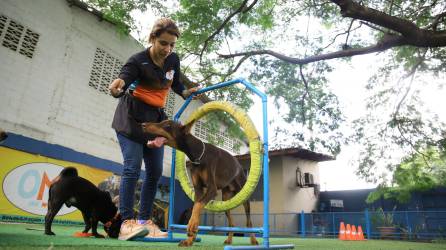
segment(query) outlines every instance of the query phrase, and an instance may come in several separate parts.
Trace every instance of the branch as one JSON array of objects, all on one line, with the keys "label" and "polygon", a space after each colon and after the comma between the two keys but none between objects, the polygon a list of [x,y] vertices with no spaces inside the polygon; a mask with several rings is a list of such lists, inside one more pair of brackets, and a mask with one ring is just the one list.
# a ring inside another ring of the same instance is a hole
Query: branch
[{"label": "branch", "polygon": [[358,3],[351,0],[330,0],[341,8],[341,16],[361,20],[392,30],[401,34],[407,41],[407,45],[411,45],[419,47],[441,47],[446,46],[446,33],[442,32],[438,33],[431,30],[421,29],[414,23],[405,19],[399,18],[374,9],[363,6]]},{"label": "branch", "polygon": [[[304,84],[305,89],[305,93],[302,97],[302,102],[303,104],[304,100],[308,94],[309,100],[310,101],[321,110],[325,112],[331,116],[334,117],[336,116],[331,112],[326,109],[314,101],[310,93],[309,86],[309,85],[303,73],[302,66],[301,64],[299,68],[300,72],[300,75]],[[305,116],[304,117],[305,119]]]},{"label": "branch", "polygon": [[251,10],[257,2],[259,0],[254,0],[250,5],[242,10],[243,15],[244,14]]},{"label": "branch", "polygon": [[407,20],[395,17],[374,9],[363,6],[358,3],[351,0],[330,0],[341,8],[341,15],[344,17],[348,17],[365,21],[387,28],[395,31],[407,36],[416,35],[414,34],[419,28],[415,24]]},{"label": "branch", "polygon": [[238,9],[234,12],[229,15],[217,29],[217,30],[212,33],[204,42],[203,48],[202,49],[200,53],[200,63],[204,52],[205,51],[207,47],[209,42],[217,35],[232,18],[239,13],[244,13],[250,10],[257,2],[257,0],[254,0],[252,4],[250,6],[246,7],[245,7],[248,1],[249,0],[244,0]]},{"label": "branch", "polygon": [[424,29],[432,29],[434,31],[438,30],[437,29],[437,27],[441,20],[445,18],[446,16],[446,12],[442,12],[444,13],[441,13],[435,16],[434,20],[430,25],[425,27]]},{"label": "branch", "polygon": [[357,28],[356,27],[350,30],[345,31],[341,33],[337,34],[336,35],[332,40],[331,43],[330,43],[323,48],[323,50],[326,49],[335,43],[336,40],[339,36],[344,35],[351,32],[356,30],[360,28],[361,27],[363,23],[361,21]]},{"label": "branch", "polygon": [[349,27],[347,31],[347,37],[346,35],[345,45],[349,44],[348,43],[348,38],[349,38],[352,26],[355,20],[356,19],[352,19],[350,23]]},{"label": "branch", "polygon": [[417,148],[410,139],[404,135],[408,132],[403,128],[403,124],[401,123],[399,117],[398,119],[399,112],[403,103],[407,97],[411,89],[415,74],[420,65],[424,62],[427,51],[426,49],[423,54],[419,57],[417,62],[411,69],[408,73],[401,78],[400,78],[398,82],[409,77],[411,78],[408,86],[400,101],[399,101],[395,110],[395,111],[392,116],[394,121],[397,123],[397,128],[399,132],[402,139],[407,143],[408,143],[413,150],[422,156],[425,161],[427,165],[429,165],[426,161],[425,159],[426,155]]},{"label": "branch", "polygon": [[386,33],[390,33],[384,30],[379,27],[376,26],[364,21],[361,21],[360,23],[365,25],[373,29],[381,32],[385,34]]},{"label": "branch", "polygon": [[[418,47],[442,47],[446,46],[446,31],[434,31],[420,28],[410,21],[389,15],[383,12],[363,6],[351,0],[330,0],[341,8],[341,14],[345,17],[349,17],[360,20],[369,26],[384,33],[383,38],[374,45],[360,48],[349,48],[335,52],[312,56],[300,59],[291,57],[269,50],[261,50],[222,55],[218,54],[222,58],[232,58],[240,56],[250,56],[267,54],[289,63],[301,65],[319,61],[353,56],[379,52],[395,47],[406,45]],[[438,14],[433,24],[438,23],[446,14]],[[400,34],[393,34],[385,31],[379,27],[391,30]]]},{"label": "branch", "polygon": [[228,76],[231,75],[236,72],[241,65],[245,60],[249,58],[249,56],[245,56],[241,58],[237,64],[232,70],[228,71],[226,75]]},{"label": "branch", "polygon": [[360,48],[353,48],[320,55],[316,55],[301,59],[297,58],[290,57],[270,50],[260,50],[245,52],[230,54],[219,54],[220,57],[225,59],[237,57],[242,56],[247,56],[262,55],[267,54],[289,63],[301,65],[324,60],[347,57],[372,53],[376,52],[380,52],[396,46],[407,45],[403,37],[396,35],[385,35],[381,41],[374,45],[366,47]]},{"label": "branch", "polygon": [[411,77],[411,79],[408,87],[405,93],[401,99],[398,103],[395,110],[394,115],[394,119],[396,119],[396,117],[399,113],[401,107],[403,103],[407,97],[410,91],[411,87],[414,77],[415,74],[420,65],[424,62],[427,51],[428,50],[425,50],[422,56],[419,57],[416,64],[413,65],[410,71],[399,79],[398,82],[409,77]]}]

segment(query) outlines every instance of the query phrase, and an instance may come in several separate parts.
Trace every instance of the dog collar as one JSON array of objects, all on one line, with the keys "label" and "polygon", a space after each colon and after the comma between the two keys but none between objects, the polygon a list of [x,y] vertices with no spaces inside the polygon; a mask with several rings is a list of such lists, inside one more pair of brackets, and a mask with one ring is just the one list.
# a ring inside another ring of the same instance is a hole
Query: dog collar
[{"label": "dog collar", "polygon": [[109,221],[104,224],[105,227],[110,227],[111,226],[113,221],[117,219],[119,217],[119,213],[116,213],[114,217]]},{"label": "dog collar", "polygon": [[201,140],[203,147],[203,148],[200,156],[195,161],[191,161],[191,163],[195,165],[199,165],[202,158],[204,154],[205,150],[205,143],[202,141]]}]

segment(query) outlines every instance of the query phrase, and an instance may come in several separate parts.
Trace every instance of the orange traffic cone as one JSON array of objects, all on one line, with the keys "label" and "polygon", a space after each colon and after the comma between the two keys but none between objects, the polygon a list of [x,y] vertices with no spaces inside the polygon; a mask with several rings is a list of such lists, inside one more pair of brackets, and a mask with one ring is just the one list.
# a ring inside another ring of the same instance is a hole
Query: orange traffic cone
[{"label": "orange traffic cone", "polygon": [[357,236],[357,240],[362,241],[364,241],[365,240],[361,225],[359,225],[358,228]]},{"label": "orange traffic cone", "polygon": [[357,240],[357,235],[356,226],[354,225],[352,225],[351,232],[351,236],[350,240],[355,241]]},{"label": "orange traffic cone", "polygon": [[346,235],[346,240],[351,240],[351,228],[350,224],[347,224],[345,233]]},{"label": "orange traffic cone", "polygon": [[339,234],[338,238],[340,239],[338,240],[346,240],[346,232],[344,224],[344,222],[341,222],[340,225]]}]

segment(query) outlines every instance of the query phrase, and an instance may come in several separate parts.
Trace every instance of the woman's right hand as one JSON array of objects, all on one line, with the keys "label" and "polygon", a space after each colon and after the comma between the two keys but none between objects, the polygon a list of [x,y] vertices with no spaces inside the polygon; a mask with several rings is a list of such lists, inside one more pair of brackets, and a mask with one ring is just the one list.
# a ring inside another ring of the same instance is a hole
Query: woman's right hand
[{"label": "woman's right hand", "polygon": [[115,98],[120,96],[123,91],[122,87],[123,88],[125,84],[124,80],[123,80],[119,78],[117,79],[115,79],[109,86],[110,94]]}]

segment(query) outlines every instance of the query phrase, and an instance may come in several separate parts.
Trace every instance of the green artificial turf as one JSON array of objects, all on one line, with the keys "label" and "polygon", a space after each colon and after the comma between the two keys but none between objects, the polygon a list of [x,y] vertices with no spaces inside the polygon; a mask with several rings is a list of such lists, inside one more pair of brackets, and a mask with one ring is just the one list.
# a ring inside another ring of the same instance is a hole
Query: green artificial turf
[{"label": "green artificial turf", "polygon": [[[57,236],[48,236],[43,234],[43,225],[39,224],[22,224],[0,223],[0,249],[46,249],[50,250],[55,249],[92,249],[130,249],[128,250],[145,248],[152,249],[185,249],[177,247],[177,243],[145,242],[121,241],[113,239],[79,238],[71,236],[76,232],[81,231],[83,227],[72,226],[53,225],[53,231]],[[442,249],[446,250],[446,245],[445,241],[438,241],[442,243],[425,243],[398,241],[392,241],[376,240],[357,242],[352,242],[340,241],[336,239],[313,239],[291,238],[270,238],[270,244],[278,245],[287,244],[294,244],[295,249],[310,250],[320,250],[324,249],[343,250],[437,250]],[[221,250],[224,248],[223,242],[225,238],[224,236],[205,235],[200,235],[201,241],[194,244],[194,246],[186,249],[194,250],[192,249]],[[234,237],[234,245],[249,245],[249,237]],[[178,237],[186,237],[179,233]],[[260,243],[263,240],[258,239]],[[100,233],[104,233],[101,229]]]}]

